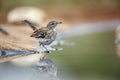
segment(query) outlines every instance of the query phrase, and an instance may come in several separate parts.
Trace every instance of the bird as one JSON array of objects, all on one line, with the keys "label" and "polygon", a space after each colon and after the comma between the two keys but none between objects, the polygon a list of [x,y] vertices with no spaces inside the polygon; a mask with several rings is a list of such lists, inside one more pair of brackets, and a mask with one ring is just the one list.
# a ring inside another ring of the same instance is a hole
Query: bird
[{"label": "bird", "polygon": [[46,26],[47,27],[42,27],[38,29],[38,28],[33,25],[29,20],[24,20],[23,22],[32,28],[32,29],[34,32],[29,36],[37,39],[39,39],[39,45],[45,48],[47,50],[45,51],[49,53],[49,51],[46,47],[45,45],[49,45],[56,39],[57,33],[55,30],[55,29],[58,24],[62,24],[62,22],[52,21],[49,22]]}]

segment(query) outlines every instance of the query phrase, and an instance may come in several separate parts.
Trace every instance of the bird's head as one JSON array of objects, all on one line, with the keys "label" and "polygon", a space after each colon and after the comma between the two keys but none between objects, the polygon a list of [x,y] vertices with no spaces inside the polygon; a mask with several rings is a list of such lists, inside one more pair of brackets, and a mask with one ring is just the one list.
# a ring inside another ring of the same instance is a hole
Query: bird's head
[{"label": "bird's head", "polygon": [[62,24],[62,22],[52,21],[50,21],[47,25],[48,28],[53,29],[58,25],[56,24]]}]

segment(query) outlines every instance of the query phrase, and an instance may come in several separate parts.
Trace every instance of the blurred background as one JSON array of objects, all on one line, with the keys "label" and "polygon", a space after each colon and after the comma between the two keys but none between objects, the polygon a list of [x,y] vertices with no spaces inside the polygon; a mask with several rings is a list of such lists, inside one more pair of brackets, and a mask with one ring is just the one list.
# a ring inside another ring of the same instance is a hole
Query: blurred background
[{"label": "blurred background", "polygon": [[79,21],[77,22],[81,21],[85,21],[92,20],[90,21],[96,20],[94,21],[102,19],[104,20],[108,19],[119,18],[119,13],[120,13],[118,9],[119,9],[119,5],[120,1],[118,0],[90,0],[92,1],[84,0],[49,0],[51,1],[45,0],[20,0],[22,1],[14,0],[10,0],[12,1],[6,0],[0,0],[0,10],[1,16],[0,14],[1,20],[1,22],[5,22],[6,20],[6,18],[5,17],[10,10],[16,7],[25,6],[34,6],[42,9],[46,12],[44,13],[50,13],[48,14],[47,15],[49,20],[49,18],[58,18],[73,22],[74,20],[74,22]]},{"label": "blurred background", "polygon": [[[62,21],[63,23],[58,29],[58,31],[63,39],[67,40],[68,41],[73,42],[76,44],[73,46],[62,46],[63,50],[58,52],[53,52],[47,56],[57,68],[57,77],[59,78],[49,79],[52,80],[64,80],[120,80],[120,63],[119,56],[120,58],[119,47],[118,48],[115,44],[115,40],[117,37],[119,44],[119,39],[118,37],[120,33],[119,28],[118,28],[120,24],[120,0],[0,0],[0,24],[4,24],[4,25],[9,27],[9,25],[12,26],[21,27],[16,25],[16,23],[18,23],[22,20],[27,18],[37,25],[44,25],[51,20],[55,20]],[[10,62],[0,63],[0,80],[34,80],[42,80],[42,78],[37,74],[32,70],[31,66],[27,67],[21,67],[10,63]],[[22,19],[22,16],[26,16],[24,17]]]}]

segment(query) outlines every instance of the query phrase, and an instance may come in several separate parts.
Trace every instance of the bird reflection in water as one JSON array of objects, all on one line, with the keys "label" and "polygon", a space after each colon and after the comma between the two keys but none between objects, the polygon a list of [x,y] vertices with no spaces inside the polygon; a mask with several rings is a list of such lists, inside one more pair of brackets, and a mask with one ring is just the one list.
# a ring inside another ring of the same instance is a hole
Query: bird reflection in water
[{"label": "bird reflection in water", "polygon": [[40,78],[40,80],[59,80],[57,76],[57,68],[54,62],[50,59],[42,59],[44,60],[40,60],[36,66],[33,66],[33,68],[35,71],[35,76],[39,76]]}]

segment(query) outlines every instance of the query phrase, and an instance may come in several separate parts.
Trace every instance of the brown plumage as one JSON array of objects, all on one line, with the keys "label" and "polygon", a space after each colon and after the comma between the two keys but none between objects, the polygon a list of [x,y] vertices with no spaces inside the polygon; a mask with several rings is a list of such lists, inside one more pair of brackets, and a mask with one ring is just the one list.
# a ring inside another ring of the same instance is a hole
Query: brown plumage
[{"label": "brown plumage", "polygon": [[54,29],[56,28],[57,24],[61,24],[63,22],[51,21],[49,22],[46,27],[41,27],[43,28],[38,29],[29,21],[28,20],[24,20],[25,23],[31,27],[34,31],[31,36],[32,37],[39,39],[39,44],[42,45],[46,50],[47,48],[43,45],[50,45],[56,38],[57,33]]}]

